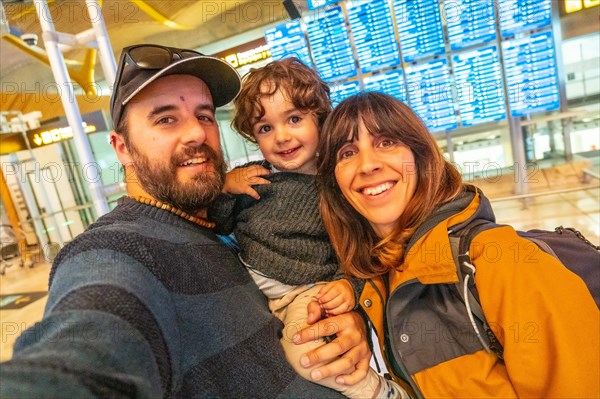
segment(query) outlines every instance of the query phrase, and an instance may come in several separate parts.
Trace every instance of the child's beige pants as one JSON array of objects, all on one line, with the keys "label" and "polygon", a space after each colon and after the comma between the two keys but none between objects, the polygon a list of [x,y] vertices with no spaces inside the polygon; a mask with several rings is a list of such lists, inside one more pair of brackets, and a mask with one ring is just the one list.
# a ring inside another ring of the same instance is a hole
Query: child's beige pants
[{"label": "child's beige pants", "polygon": [[[269,299],[269,306],[272,313],[284,323],[283,335],[281,342],[288,361],[299,375],[311,382],[310,372],[323,364],[318,364],[305,369],[300,363],[300,357],[307,352],[325,344],[324,340],[320,338],[312,340],[304,344],[297,345],[293,343],[292,338],[298,332],[308,326],[307,319],[307,306],[311,301],[316,300],[316,296],[324,283],[318,283],[314,285],[308,285],[300,286],[280,299]],[[313,382],[333,389],[350,398],[357,399],[369,399],[373,397],[381,377],[372,368],[363,380],[352,386],[348,385],[340,385],[335,382],[335,376]]]}]

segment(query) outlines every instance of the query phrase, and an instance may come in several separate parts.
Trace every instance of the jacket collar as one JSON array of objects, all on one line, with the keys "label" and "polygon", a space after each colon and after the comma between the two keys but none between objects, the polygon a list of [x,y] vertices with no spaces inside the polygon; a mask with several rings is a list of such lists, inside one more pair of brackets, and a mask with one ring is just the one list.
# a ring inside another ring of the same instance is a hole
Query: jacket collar
[{"label": "jacket collar", "polygon": [[401,272],[390,272],[390,286],[393,287],[402,282],[416,277],[422,284],[449,283],[458,281],[455,264],[452,255],[448,234],[449,230],[456,230],[473,220],[481,218],[495,222],[495,218],[492,211],[490,203],[480,190],[470,185],[465,185],[464,191],[454,200],[440,206],[432,214],[417,230],[407,245],[405,258]]}]

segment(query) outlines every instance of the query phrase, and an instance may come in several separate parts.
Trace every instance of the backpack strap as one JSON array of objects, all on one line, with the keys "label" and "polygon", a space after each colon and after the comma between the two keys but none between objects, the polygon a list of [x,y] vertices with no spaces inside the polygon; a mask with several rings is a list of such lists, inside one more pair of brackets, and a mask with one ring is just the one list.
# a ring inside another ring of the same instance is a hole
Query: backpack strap
[{"label": "backpack strap", "polygon": [[551,255],[555,258],[560,260],[560,259],[553,249],[551,248],[549,244],[542,240],[534,237],[525,237],[530,241],[531,241],[537,245],[541,250]]},{"label": "backpack strap", "polygon": [[[452,254],[457,271],[458,281],[455,285],[458,294],[466,307],[471,324],[480,342],[486,351],[496,354],[498,358],[503,359],[503,348],[487,322],[478,298],[474,277],[476,270],[471,261],[469,253],[470,244],[475,236],[481,232],[499,226],[494,223],[486,220],[479,219],[474,221],[463,227],[458,231],[449,230],[449,237]],[[483,325],[483,334],[480,330],[473,316],[475,316]]]}]

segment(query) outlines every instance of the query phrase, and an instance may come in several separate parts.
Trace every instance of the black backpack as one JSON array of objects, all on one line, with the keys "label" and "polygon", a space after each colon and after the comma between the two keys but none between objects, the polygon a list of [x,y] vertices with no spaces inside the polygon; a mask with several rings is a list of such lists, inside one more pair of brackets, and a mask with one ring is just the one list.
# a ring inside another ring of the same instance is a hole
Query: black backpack
[{"label": "black backpack", "polygon": [[[517,231],[518,235],[533,242],[543,251],[555,257],[570,270],[579,276],[586,284],[596,304],[600,309],[600,248],[589,241],[577,230],[560,226],[553,231],[537,230]],[[468,253],[471,242],[475,236],[483,231],[503,226],[487,220],[479,219],[470,223],[456,232],[449,231],[450,242],[459,280],[455,285],[461,298],[465,304],[474,329],[480,341],[486,350],[494,352],[499,358],[503,359],[503,349],[487,322],[483,314],[474,282],[474,268]],[[485,336],[478,329],[473,316],[478,318],[483,324]]]}]

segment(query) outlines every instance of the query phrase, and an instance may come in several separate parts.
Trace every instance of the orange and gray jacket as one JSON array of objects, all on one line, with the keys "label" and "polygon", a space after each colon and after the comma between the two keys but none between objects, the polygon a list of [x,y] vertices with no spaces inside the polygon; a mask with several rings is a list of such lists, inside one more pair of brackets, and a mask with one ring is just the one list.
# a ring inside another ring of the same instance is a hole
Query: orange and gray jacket
[{"label": "orange and gray jacket", "polygon": [[[454,287],[458,279],[448,236],[449,228],[455,232],[475,218],[495,221],[489,201],[472,187],[467,186],[459,198],[442,206],[417,230],[407,246],[406,256],[401,269],[368,281],[361,295],[360,303],[367,314],[378,336],[389,371],[397,378],[410,383],[416,397],[580,398],[600,398],[600,313],[583,281],[563,266],[556,258],[541,251],[531,242],[518,236],[512,227],[505,226],[485,231],[476,236],[470,246],[469,253],[476,270],[474,278],[483,312],[492,330],[504,349],[504,360],[486,351],[477,337],[466,307]],[[484,331],[479,323],[477,330]]]}]

